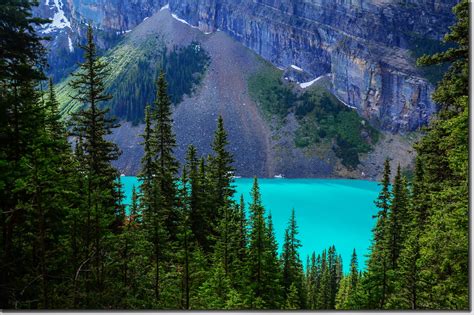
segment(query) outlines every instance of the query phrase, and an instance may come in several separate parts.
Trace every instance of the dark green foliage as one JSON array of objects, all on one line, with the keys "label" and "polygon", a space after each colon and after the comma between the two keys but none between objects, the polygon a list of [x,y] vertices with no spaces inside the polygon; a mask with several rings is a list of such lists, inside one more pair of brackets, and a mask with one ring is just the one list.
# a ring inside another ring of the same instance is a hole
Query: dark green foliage
[{"label": "dark green foliage", "polygon": [[[224,128],[223,120],[222,116],[218,116],[218,121],[217,128],[215,132],[212,148],[215,155],[210,157],[209,162],[210,183],[213,194],[212,195],[213,199],[211,204],[218,209],[227,206],[231,201],[230,197],[234,194],[235,191],[232,186],[233,174],[234,169],[232,165],[233,161],[232,155],[226,149],[227,144],[228,146],[227,134]],[[216,218],[210,217],[211,221]]]},{"label": "dark green foliage", "polygon": [[[105,88],[106,64],[96,53],[92,31],[89,26],[84,62],[71,83],[82,110],[75,115],[70,131],[74,134],[74,152],[68,142],[66,129],[59,117],[56,92],[50,81],[47,91],[41,89],[43,76],[40,67],[43,53],[32,27],[38,20],[30,19],[31,2],[8,0],[0,5],[2,48],[0,55],[0,105],[0,198],[1,202],[0,307],[4,309],[320,309],[469,309],[468,246],[468,55],[468,0],[463,0],[454,8],[459,20],[445,39],[457,43],[445,52],[421,59],[423,63],[451,62],[451,67],[433,96],[440,105],[441,111],[416,147],[418,154],[413,179],[408,183],[399,167],[392,182],[389,161],[385,163],[381,192],[376,202],[378,212],[367,270],[360,274],[356,252],[352,256],[349,274],[343,275],[342,259],[333,246],[318,255],[313,253],[304,271],[298,251],[300,245],[294,210],[288,225],[280,259],[271,215],[266,216],[256,178],[253,187],[248,219],[243,198],[238,203],[233,200],[232,157],[226,149],[228,142],[222,118],[218,120],[211,156],[202,158],[191,145],[179,179],[174,151],[176,143],[172,127],[172,108],[164,73],[160,75],[154,107],[146,106],[140,191],[133,189],[131,206],[122,205],[123,192],[112,164],[119,151],[107,138],[115,124],[108,116],[106,103],[110,98]],[[333,125],[337,133],[336,145],[363,150],[350,130],[357,129],[356,120],[345,129],[338,129],[338,117],[352,114],[347,109],[317,123]],[[322,96],[321,107],[296,102],[303,118],[333,111],[332,103]],[[171,62],[181,62],[178,55]],[[349,116],[340,121],[351,121]]]},{"label": "dark green foliage", "polygon": [[[423,282],[429,284],[419,290],[419,308],[469,309],[468,287],[469,229],[468,191],[469,165],[468,142],[469,136],[469,107],[468,103],[469,71],[469,1],[462,0],[454,9],[458,20],[445,37],[446,41],[455,43],[455,47],[429,57],[421,58],[423,64],[434,64],[451,61],[451,65],[432,97],[440,106],[439,118],[432,123],[426,135],[416,147],[423,166],[423,183],[429,191],[427,228],[420,238],[420,258],[418,262]],[[414,196],[413,204],[423,207],[423,203],[419,197]]]},{"label": "dark green foliage", "polygon": [[145,128],[143,136],[144,142],[144,156],[142,160],[142,170],[140,174],[142,181],[141,189],[142,193],[143,224],[147,239],[153,246],[153,253],[150,258],[154,267],[154,290],[155,304],[164,307],[166,304],[161,294],[167,294],[167,281],[172,281],[181,276],[177,273],[171,274],[171,279],[162,279],[162,273],[169,271],[167,262],[168,252],[173,246],[169,243],[178,240],[178,230],[180,219],[177,207],[178,203],[178,194],[176,183],[178,164],[174,156],[173,151],[176,145],[175,136],[172,129],[172,110],[167,91],[167,85],[163,73],[161,73],[157,84],[157,93],[153,110],[150,106],[146,106]]},{"label": "dark green foliage", "polygon": [[156,123],[154,131],[155,145],[154,152],[156,156],[155,164],[157,189],[160,191],[160,207],[165,220],[166,227],[172,240],[175,240],[176,228],[178,223],[178,219],[174,210],[176,194],[176,186],[175,182],[178,169],[178,163],[173,152],[176,146],[176,140],[173,130],[172,109],[172,105],[167,92],[167,84],[163,73],[161,73],[157,85],[157,96],[155,100],[155,117]]},{"label": "dark green foliage", "polygon": [[285,118],[288,113],[288,111],[297,98],[295,94],[291,89],[280,82],[280,73],[272,69],[265,69],[265,70],[250,77],[248,84],[249,92],[253,99],[257,101],[259,106],[268,120],[274,115],[281,119]]},{"label": "dark green foliage", "polygon": [[[191,95],[202,80],[210,60],[210,58],[205,50],[201,47],[199,43],[194,42],[184,47],[174,47],[174,49],[168,52],[165,48],[156,48],[163,47],[161,41],[157,39],[151,39],[141,44],[139,48],[142,53],[137,57],[137,61],[126,65],[126,70],[118,71],[118,76],[110,79],[110,83],[107,88],[108,92],[115,96],[111,103],[112,113],[119,117],[136,124],[144,121],[144,112],[143,107],[138,105],[152,102],[156,93],[156,86],[154,82],[159,75],[159,68],[163,69],[168,86],[167,89],[171,103],[178,105],[182,100],[185,95]],[[117,54],[121,51],[117,50]]]},{"label": "dark green foliage", "polygon": [[335,247],[331,246],[327,251],[325,250],[316,257],[316,253],[313,253],[310,263],[307,267],[306,278],[306,286],[307,290],[306,294],[307,298],[307,308],[314,310],[318,309],[327,310],[336,308],[337,295],[340,290],[344,291],[346,288],[343,281],[342,266],[342,261],[340,257],[337,253]]},{"label": "dark green foliage", "polygon": [[[411,189],[407,189],[407,185],[398,168],[393,186],[390,207],[382,200],[389,199],[385,190],[378,204],[388,215],[385,227],[377,228],[374,234],[375,243],[369,262],[369,271],[363,280],[369,308],[374,306],[372,299],[375,291],[380,298],[379,308],[400,309],[465,309],[469,308],[468,297],[468,119],[468,58],[469,6],[468,1],[461,1],[454,9],[458,20],[445,37],[445,42],[452,42],[445,51],[420,58],[419,63],[423,65],[450,64],[449,69],[435,91],[433,98],[440,107],[440,112],[427,129],[426,134],[416,146],[418,155]],[[389,268],[371,268],[371,261],[384,261],[382,257],[388,257]],[[372,285],[375,279],[380,284],[382,279],[388,280],[385,291]],[[385,241],[379,236],[383,234],[388,235]]]},{"label": "dark green foliage", "polygon": [[272,293],[280,288],[281,270],[278,263],[273,232],[269,229],[269,225],[265,221],[264,214],[265,210],[262,204],[260,192],[257,179],[255,177],[252,192],[252,201],[250,205],[250,227],[249,238],[248,259],[247,257],[250,288],[250,308],[255,309],[276,309],[281,307],[281,300]]},{"label": "dark green foliage", "polygon": [[368,262],[368,267],[367,274],[364,279],[364,287],[368,292],[368,296],[367,307],[373,309],[384,308],[387,299],[388,289],[389,251],[387,239],[388,239],[388,220],[392,196],[390,189],[390,164],[388,158],[385,162],[383,178],[381,184],[382,188],[376,201],[375,204],[379,210],[376,216],[377,221],[373,231],[373,239],[371,247],[371,253]]},{"label": "dark green foliage", "polygon": [[401,169],[399,164],[394,181],[392,192],[393,196],[389,213],[387,230],[388,234],[387,242],[390,249],[389,256],[389,260],[391,269],[396,269],[400,252],[402,248],[405,237],[408,222],[408,190],[405,179],[401,176]]},{"label": "dark green foliage", "polygon": [[112,133],[112,128],[117,127],[113,119],[107,118],[108,109],[101,109],[100,104],[112,97],[104,92],[104,79],[107,74],[107,65],[97,57],[93,36],[92,26],[88,25],[87,44],[81,47],[84,51],[84,62],[80,66],[80,71],[76,73],[71,83],[71,87],[76,91],[74,98],[81,103],[83,108],[72,117],[72,134],[81,139],[79,166],[81,173],[85,175],[84,188],[81,198],[85,201],[84,212],[79,212],[75,219],[84,223],[85,234],[79,241],[83,250],[80,260],[85,262],[81,268],[91,269],[92,273],[86,272],[83,277],[76,277],[80,284],[84,294],[74,301],[85,307],[97,307],[107,303],[106,289],[108,273],[106,261],[110,250],[109,237],[110,230],[122,224],[121,211],[117,211],[117,206],[122,198],[116,194],[118,173],[110,163],[118,158],[119,151],[117,146],[105,138]]},{"label": "dark green foliage", "polygon": [[[291,299],[291,305],[298,305],[299,308],[305,308],[306,302],[303,281],[303,269],[301,260],[299,256],[299,247],[301,247],[301,243],[297,238],[298,231],[296,221],[294,208],[293,210],[285,233],[285,238],[281,257],[282,267],[282,282],[287,302]],[[298,299],[295,301],[295,296]]]},{"label": "dark green foliage", "polygon": [[166,74],[166,80],[169,85],[168,89],[170,98],[173,104],[180,104],[184,95],[191,95],[196,87],[202,80],[206,70],[210,62],[210,58],[206,51],[201,46],[198,42],[194,42],[184,47],[176,47],[169,53],[164,55],[163,66],[162,66]]}]

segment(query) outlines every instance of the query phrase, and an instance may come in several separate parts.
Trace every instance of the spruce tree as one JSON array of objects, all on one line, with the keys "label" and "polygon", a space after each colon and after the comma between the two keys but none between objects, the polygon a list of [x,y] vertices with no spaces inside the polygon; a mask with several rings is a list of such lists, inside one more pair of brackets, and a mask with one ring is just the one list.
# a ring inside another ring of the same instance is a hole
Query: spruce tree
[{"label": "spruce tree", "polygon": [[[97,55],[92,26],[88,25],[87,42],[85,46],[80,46],[84,51],[84,62],[79,66],[79,70],[73,74],[74,79],[69,83],[76,93],[73,98],[83,105],[82,109],[73,115],[73,124],[72,135],[82,138],[82,161],[87,180],[86,195],[82,197],[86,200],[85,227],[84,246],[87,251],[85,259],[90,258],[90,263],[86,264],[92,268],[92,278],[85,272],[86,282],[85,292],[86,296],[85,304],[91,307],[100,305],[105,288],[106,273],[104,261],[108,250],[103,240],[109,232],[108,227],[114,219],[116,200],[115,192],[118,173],[110,163],[119,157],[119,148],[105,138],[112,133],[112,129],[118,127],[114,119],[108,117],[108,109],[102,109],[100,105],[112,97],[105,92],[104,81],[107,74],[107,65]],[[98,294],[92,299],[91,293],[96,290]]]},{"label": "spruce tree", "polygon": [[469,309],[468,289],[469,285],[468,269],[469,263],[469,214],[468,200],[469,166],[468,141],[469,135],[469,1],[462,0],[453,9],[457,19],[456,24],[451,27],[444,40],[453,44],[451,48],[432,56],[426,56],[420,60],[420,65],[437,64],[447,62],[451,64],[443,79],[438,85],[433,95],[433,100],[440,106],[440,111],[436,118],[431,122],[427,132],[416,148],[419,157],[423,160],[424,170],[424,181],[430,191],[428,228],[420,238],[420,249],[421,255],[418,265],[420,269],[419,273],[425,286],[419,291],[417,304],[419,308]]},{"label": "spruce tree", "polygon": [[156,124],[154,130],[155,146],[156,161],[155,159],[156,169],[156,179],[158,186],[160,197],[160,206],[162,213],[165,218],[165,223],[170,239],[175,241],[178,222],[178,216],[175,210],[176,200],[176,177],[178,169],[178,163],[174,155],[174,150],[176,146],[176,142],[175,135],[173,131],[172,105],[168,95],[167,86],[164,72],[161,72],[158,79],[157,86],[157,93],[155,101],[154,117]]},{"label": "spruce tree", "polygon": [[249,246],[248,256],[249,270],[249,280],[252,292],[252,308],[256,307],[255,302],[257,299],[261,299],[263,294],[264,284],[263,270],[265,266],[264,262],[265,240],[265,231],[266,233],[264,214],[264,208],[261,199],[257,178],[254,178],[254,181],[251,194],[252,196],[252,202],[250,205],[250,223]]},{"label": "spruce tree", "polygon": [[401,170],[400,165],[398,165],[397,172],[394,181],[392,192],[392,200],[387,220],[388,222],[388,231],[387,240],[389,251],[389,257],[390,267],[393,271],[397,269],[398,258],[402,249],[405,234],[407,217],[408,217],[407,209],[408,205],[408,199],[406,183],[401,174]]},{"label": "spruce tree", "polygon": [[390,164],[388,158],[385,162],[383,178],[381,182],[382,188],[375,203],[379,210],[376,217],[377,221],[373,233],[373,237],[370,256],[368,262],[368,271],[364,288],[368,293],[369,299],[367,307],[377,309],[383,309],[387,300],[388,290],[388,271],[390,266],[387,237],[388,233],[388,217],[392,198],[390,188]]},{"label": "spruce tree", "polygon": [[31,170],[28,166],[28,155],[35,150],[36,144],[40,142],[41,131],[44,127],[43,123],[46,114],[35,90],[44,78],[42,67],[45,62],[44,49],[41,43],[42,38],[35,32],[35,27],[49,21],[33,17],[31,12],[36,3],[29,1],[7,0],[0,3],[0,31],[2,40],[0,42],[0,201],[1,238],[0,265],[0,307],[5,308],[11,307],[14,303],[15,291],[22,283],[18,280],[28,272],[22,268],[30,267],[22,254],[27,254],[27,250],[21,245],[32,243],[26,240],[26,244],[20,237],[24,231],[22,225],[26,217],[20,203],[28,204],[30,200],[23,189],[16,189],[18,183],[22,183],[24,178],[28,176]]},{"label": "spruce tree", "polygon": [[208,237],[212,230],[208,216],[207,207],[205,207],[205,192],[203,188],[205,183],[203,181],[205,177],[204,165],[201,166],[202,169],[200,173],[200,162],[197,156],[196,148],[191,144],[188,148],[186,155],[186,166],[189,171],[190,193],[190,218],[190,222],[193,233],[199,245],[207,252],[209,252],[210,248],[208,241]]},{"label": "spruce tree", "polygon": [[288,225],[288,226],[285,232],[285,238],[281,257],[283,274],[283,284],[285,296],[286,298],[290,292],[291,286],[294,285],[298,293],[297,292],[299,298],[298,305],[303,308],[305,307],[305,297],[303,281],[303,272],[302,263],[299,254],[299,248],[301,247],[301,243],[297,237],[298,231],[294,210],[293,208]]},{"label": "spruce tree", "polygon": [[272,309],[277,307],[276,302],[276,297],[272,294],[274,290],[278,290],[278,282],[280,270],[276,267],[278,263],[274,238],[272,230],[269,230],[264,217],[265,210],[261,200],[261,196],[257,178],[255,177],[251,193],[252,197],[252,201],[250,205],[250,223],[249,244],[247,261],[248,265],[248,272],[250,287],[250,307],[253,309]]},{"label": "spruce tree", "polygon": [[227,151],[226,147],[229,143],[227,139],[227,133],[224,127],[224,122],[222,116],[218,116],[217,128],[215,132],[212,148],[214,155],[210,158],[209,165],[210,176],[212,184],[213,198],[214,207],[218,209],[226,205],[235,191],[232,186],[234,169],[232,165],[233,161],[234,161],[231,153]]}]

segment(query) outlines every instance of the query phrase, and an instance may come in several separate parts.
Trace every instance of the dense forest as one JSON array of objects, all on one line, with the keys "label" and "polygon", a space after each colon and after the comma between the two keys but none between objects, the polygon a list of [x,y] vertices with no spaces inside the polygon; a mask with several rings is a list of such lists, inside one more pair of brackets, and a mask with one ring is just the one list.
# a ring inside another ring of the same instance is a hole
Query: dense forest
[{"label": "dense forest", "polygon": [[71,117],[67,124],[60,117],[54,85],[44,76],[45,52],[34,26],[48,22],[31,16],[33,1],[3,0],[0,6],[0,202],[1,216],[0,307],[6,309],[309,309],[469,309],[469,282],[468,135],[469,21],[468,0],[462,0],[454,9],[458,20],[444,39],[453,45],[445,51],[419,58],[420,65],[451,64],[432,97],[439,106],[439,112],[416,147],[417,155],[414,176],[409,181],[398,167],[392,177],[392,166],[387,158],[379,195],[374,206],[378,209],[366,270],[360,270],[357,252],[352,255],[349,274],[343,273],[342,260],[334,246],[308,257],[304,268],[300,257],[297,218],[294,210],[289,218],[281,253],[276,242],[271,214],[267,213],[262,203],[258,180],[254,180],[250,200],[234,201],[232,156],[226,148],[229,144],[223,120],[219,116],[212,146],[213,154],[202,158],[193,146],[188,147],[185,165],[179,165],[173,153],[177,145],[173,131],[172,102],[164,72],[158,76],[154,103],[145,107],[145,125],[142,144],[145,153],[141,162],[140,186],[134,189],[131,205],[126,210],[118,172],[111,164],[121,152],[107,137],[117,125],[109,113],[106,104],[111,98],[103,85],[108,66],[97,54],[92,28],[88,28],[87,43],[83,46],[84,60],[70,84],[75,93],[72,97],[85,106]]}]

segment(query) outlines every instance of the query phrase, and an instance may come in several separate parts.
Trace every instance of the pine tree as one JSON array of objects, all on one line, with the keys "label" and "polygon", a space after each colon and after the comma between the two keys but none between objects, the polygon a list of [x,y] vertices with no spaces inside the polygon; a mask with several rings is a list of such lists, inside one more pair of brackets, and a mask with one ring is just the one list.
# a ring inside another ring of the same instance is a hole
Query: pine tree
[{"label": "pine tree", "polygon": [[189,171],[190,191],[190,222],[193,233],[198,243],[204,250],[206,252],[210,252],[210,246],[208,242],[208,237],[212,230],[208,216],[207,207],[205,207],[205,200],[206,196],[204,186],[205,175],[204,164],[200,165],[200,161],[198,160],[196,148],[191,144],[188,148],[186,156],[186,166]]},{"label": "pine tree", "polygon": [[249,244],[247,260],[248,265],[247,267],[249,277],[248,282],[250,285],[250,306],[253,310],[262,308],[269,309],[276,309],[279,305],[278,297],[273,293],[279,291],[279,281],[281,272],[278,267],[278,262],[276,250],[276,242],[273,233],[272,224],[268,227],[265,221],[265,210],[262,203],[257,177],[254,181],[251,193],[252,197],[252,201],[250,205],[250,223]]},{"label": "pine tree", "polygon": [[382,188],[375,203],[379,210],[376,217],[377,221],[373,233],[373,239],[371,247],[371,253],[368,262],[368,272],[365,280],[364,287],[370,299],[366,307],[371,308],[378,308],[383,309],[387,300],[388,290],[388,271],[390,266],[387,240],[388,230],[388,217],[392,198],[390,188],[390,164],[388,158],[385,162],[383,178],[381,184]]},{"label": "pine tree", "polygon": [[296,310],[301,309],[300,299],[300,295],[296,286],[295,283],[292,283],[289,289],[286,299],[285,305],[285,309],[290,310]]},{"label": "pine tree", "polygon": [[278,246],[275,235],[271,212],[267,218],[265,242],[265,261],[264,276],[265,282],[264,293],[262,297],[264,301],[267,301],[267,307],[270,309],[279,309],[283,306],[284,300],[284,290],[282,280],[282,272],[278,256]]},{"label": "pine tree", "polygon": [[264,208],[261,201],[261,197],[257,179],[255,177],[251,193],[252,197],[252,202],[250,205],[250,224],[249,247],[248,253],[249,273],[249,280],[252,292],[252,308],[257,307],[255,300],[261,298],[264,293],[263,291],[264,287],[264,279],[263,275],[265,264],[264,265],[265,239],[265,234],[266,230],[264,216]]},{"label": "pine tree", "polygon": [[[73,115],[73,135],[82,139],[82,158],[83,168],[86,173],[87,181],[86,195],[84,197],[87,201],[85,219],[85,226],[86,230],[84,242],[84,246],[88,252],[84,259],[90,258],[92,268],[93,284],[87,272],[85,281],[86,303],[89,307],[103,303],[101,294],[105,292],[105,278],[107,273],[104,262],[107,250],[103,241],[106,234],[110,232],[108,228],[115,216],[115,206],[117,201],[115,196],[118,172],[113,168],[111,162],[117,159],[120,153],[118,147],[105,138],[112,133],[112,129],[118,127],[114,119],[107,117],[108,109],[101,109],[99,105],[112,97],[105,93],[104,81],[107,74],[107,65],[98,57],[94,40],[92,26],[88,25],[87,44],[81,47],[84,51],[84,63],[80,64],[78,71],[73,74],[74,78],[70,84],[77,94],[72,97],[85,107]],[[92,299],[92,293],[95,289],[98,294]]]},{"label": "pine tree", "polygon": [[469,309],[468,287],[469,279],[468,275],[469,239],[468,203],[469,163],[468,145],[469,131],[469,90],[469,1],[462,0],[455,6],[453,11],[456,15],[457,20],[443,40],[454,43],[453,47],[432,56],[426,56],[420,60],[420,64],[437,64],[447,62],[452,64],[443,79],[438,85],[433,95],[433,100],[441,107],[436,119],[431,122],[427,132],[416,148],[419,158],[423,160],[424,172],[424,181],[430,191],[428,229],[420,236],[420,259],[418,263],[422,282],[427,284],[419,290],[418,308]]},{"label": "pine tree", "polygon": [[[35,3],[30,1],[7,0],[0,3],[0,30],[2,39],[0,45],[0,160],[0,230],[1,247],[0,256],[0,307],[5,308],[12,307],[15,302],[16,290],[24,283],[19,279],[30,272],[24,269],[31,267],[26,259],[25,254],[31,256],[22,244],[31,244],[31,240],[24,240],[21,234],[32,232],[23,230],[24,221],[30,219],[21,203],[27,205],[31,200],[28,192],[23,189],[16,189],[19,183],[22,187],[25,177],[31,177],[31,170],[28,155],[35,151],[44,134],[40,131],[45,128],[43,124],[46,115],[43,104],[39,100],[36,88],[44,78],[42,67],[45,63],[44,50],[40,38],[35,31],[36,26],[47,22],[47,20],[32,17],[32,9]],[[36,301],[36,296],[31,298]]]},{"label": "pine tree", "polygon": [[154,119],[157,121],[154,130],[155,148],[151,147],[155,150],[156,158],[156,180],[159,187],[160,197],[160,207],[164,217],[167,231],[171,240],[175,240],[178,221],[178,216],[174,208],[176,203],[176,176],[178,169],[178,163],[173,153],[176,146],[176,142],[175,135],[173,131],[172,106],[167,91],[167,84],[165,78],[165,74],[161,71],[157,84],[157,95],[155,101]]},{"label": "pine tree", "polygon": [[419,306],[419,294],[420,290],[424,285],[420,278],[418,262],[420,258],[420,238],[424,231],[428,214],[428,205],[429,195],[424,182],[424,173],[422,160],[418,157],[416,161],[413,183],[412,182],[413,190],[413,201],[409,209],[409,220],[406,225],[407,235],[403,245],[399,260],[399,269],[397,274],[396,287],[395,291],[390,302],[391,308],[408,309],[417,309]]},{"label": "pine tree", "polygon": [[198,294],[197,298],[198,302],[197,307],[198,309],[215,310],[223,310],[226,306],[232,290],[230,281],[226,275],[224,269],[224,267],[218,259],[215,263],[215,265],[211,271],[210,276],[203,284],[200,288]]},{"label": "pine tree", "polygon": [[328,261],[327,256],[327,252],[328,251],[324,250],[321,256],[321,261],[320,284],[318,288],[318,298],[319,302],[318,309],[325,309],[323,310],[331,309],[331,287],[330,270]]},{"label": "pine tree", "polygon": [[291,215],[285,234],[285,238],[281,257],[283,274],[283,285],[286,298],[290,291],[290,286],[295,285],[299,298],[298,305],[303,308],[305,307],[305,301],[303,279],[303,272],[302,263],[299,254],[299,249],[301,246],[301,242],[297,239],[298,231],[294,210],[293,208]]},{"label": "pine tree", "polygon": [[[212,145],[214,156],[211,157],[209,161],[209,167],[210,179],[212,184],[213,200],[213,205],[217,211],[228,204],[231,200],[231,196],[236,192],[232,186],[234,168],[232,167],[233,159],[232,154],[227,151],[226,147],[229,143],[227,139],[227,133],[224,128],[224,124],[222,116],[219,115],[217,127]],[[213,213],[211,220],[219,217],[219,213]]]},{"label": "pine tree", "polygon": [[398,165],[397,172],[394,181],[392,192],[393,196],[387,221],[388,221],[388,232],[387,239],[388,243],[390,268],[393,270],[397,270],[397,263],[402,247],[405,235],[406,220],[408,216],[407,212],[408,200],[407,188],[404,180],[401,174],[401,170],[400,165]]},{"label": "pine tree", "polygon": [[353,253],[351,258],[350,271],[350,289],[351,293],[355,292],[357,288],[359,279],[359,275],[358,262],[356,250],[354,248]]}]

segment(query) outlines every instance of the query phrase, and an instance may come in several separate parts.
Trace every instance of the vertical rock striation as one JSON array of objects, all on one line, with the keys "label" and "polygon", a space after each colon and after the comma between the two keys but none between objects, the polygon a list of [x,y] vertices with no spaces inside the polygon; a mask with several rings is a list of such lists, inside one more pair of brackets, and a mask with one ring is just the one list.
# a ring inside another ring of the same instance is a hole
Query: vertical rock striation
[{"label": "vertical rock striation", "polygon": [[432,86],[421,75],[410,52],[410,45],[415,35],[440,40],[452,21],[451,8],[458,0],[337,0],[189,0],[170,0],[170,7],[177,15],[206,32],[222,30],[277,66],[285,67],[296,65],[315,77],[325,74],[332,74],[334,94],[349,106],[356,108],[360,114],[380,128],[397,132],[414,130],[427,122],[430,116],[436,109],[430,97]]},{"label": "vertical rock striation", "polygon": [[50,46],[55,47],[49,58],[57,80],[67,73],[79,57],[69,43],[82,41],[82,26],[90,20],[102,32],[98,32],[100,48],[106,49],[115,44],[123,33],[127,32],[167,4],[175,15],[206,32],[223,31],[277,66],[284,67],[296,65],[315,78],[325,74],[332,74],[333,93],[349,106],[356,108],[360,114],[382,129],[398,132],[414,130],[426,123],[436,109],[429,95],[433,88],[415,66],[415,61],[410,51],[414,38],[426,38],[440,40],[453,21],[452,8],[459,0],[112,0],[42,0],[38,12],[40,16],[53,18],[60,10],[69,21],[47,31],[57,36]]}]

